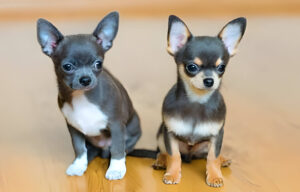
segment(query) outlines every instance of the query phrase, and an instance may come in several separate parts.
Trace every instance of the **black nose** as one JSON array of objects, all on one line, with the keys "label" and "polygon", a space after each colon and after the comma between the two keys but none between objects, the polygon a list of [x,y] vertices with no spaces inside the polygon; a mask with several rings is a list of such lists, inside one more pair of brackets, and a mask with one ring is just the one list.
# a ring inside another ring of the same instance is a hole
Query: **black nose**
[{"label": "black nose", "polygon": [[79,81],[81,85],[86,86],[90,85],[91,81],[91,78],[87,76],[84,76],[80,78]]},{"label": "black nose", "polygon": [[211,78],[207,78],[203,80],[204,85],[207,87],[212,87],[214,83],[214,80]]}]

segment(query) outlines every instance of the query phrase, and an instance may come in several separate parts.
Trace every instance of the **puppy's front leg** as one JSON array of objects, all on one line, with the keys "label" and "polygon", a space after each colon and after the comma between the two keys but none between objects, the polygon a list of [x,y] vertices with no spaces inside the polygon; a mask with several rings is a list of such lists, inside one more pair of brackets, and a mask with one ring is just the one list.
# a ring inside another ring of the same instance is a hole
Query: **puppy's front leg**
[{"label": "puppy's front leg", "polygon": [[84,135],[77,130],[73,127],[67,123],[68,128],[72,139],[72,143],[75,153],[75,159],[71,165],[70,165],[66,171],[66,174],[72,176],[76,175],[79,176],[83,175],[87,168],[88,163],[87,154],[87,150],[86,146],[85,139]]},{"label": "puppy's front leg", "polygon": [[126,172],[125,157],[125,126],[118,122],[115,122],[109,125],[111,133],[112,142],[110,147],[111,157],[109,167],[106,173],[105,177],[110,180],[115,180],[122,179],[124,176]]},{"label": "puppy's front leg", "polygon": [[164,174],[163,181],[166,184],[176,184],[180,182],[181,176],[181,156],[180,154],[178,141],[171,135],[167,133],[167,137],[164,138],[169,139],[171,149],[171,153],[170,155],[167,151],[166,156],[166,173]]},{"label": "puppy's front leg", "polygon": [[222,144],[224,130],[221,128],[217,136],[211,138],[210,143],[209,151],[207,156],[206,171],[207,176],[206,178],[206,182],[209,186],[214,187],[219,187],[223,186],[223,177],[221,171],[221,164],[223,163],[220,154],[220,152]]}]

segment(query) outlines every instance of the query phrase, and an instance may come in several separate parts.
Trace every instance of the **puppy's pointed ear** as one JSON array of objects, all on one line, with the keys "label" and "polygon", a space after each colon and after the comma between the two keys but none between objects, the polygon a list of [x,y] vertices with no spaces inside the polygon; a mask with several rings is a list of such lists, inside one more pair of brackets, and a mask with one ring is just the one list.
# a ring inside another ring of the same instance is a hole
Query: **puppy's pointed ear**
[{"label": "puppy's pointed ear", "polygon": [[37,22],[37,35],[38,41],[43,51],[46,55],[51,56],[53,53],[59,42],[64,38],[63,36],[53,24],[44,19],[39,19]]},{"label": "puppy's pointed ear", "polygon": [[175,55],[188,41],[192,36],[192,35],[185,23],[180,19],[176,16],[172,15],[169,16],[168,31],[168,38],[167,36],[168,46],[167,50],[171,55]]},{"label": "puppy's pointed ear", "polygon": [[242,17],[235,19],[230,22],[227,25],[226,24],[218,35],[218,39],[219,37],[223,42],[225,46],[227,49],[227,50],[231,57],[232,56],[236,53],[237,47],[244,34],[246,27],[246,22],[247,24],[246,18]]},{"label": "puppy's pointed ear", "polygon": [[94,31],[93,34],[97,39],[97,43],[101,46],[104,51],[105,51],[109,50],[112,46],[112,43],[118,31],[119,21],[119,13],[117,12],[111,12],[102,19]]}]

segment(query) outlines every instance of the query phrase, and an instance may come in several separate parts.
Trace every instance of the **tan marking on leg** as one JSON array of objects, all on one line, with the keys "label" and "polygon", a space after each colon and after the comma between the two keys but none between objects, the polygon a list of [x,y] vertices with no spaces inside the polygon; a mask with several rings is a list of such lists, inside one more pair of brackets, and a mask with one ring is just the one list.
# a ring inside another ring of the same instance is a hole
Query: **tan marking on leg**
[{"label": "tan marking on leg", "polygon": [[157,156],[156,160],[152,166],[153,168],[157,170],[162,169],[166,169],[166,157],[167,157],[165,153],[158,153]]},{"label": "tan marking on leg", "polygon": [[207,158],[206,169],[206,173],[207,177],[206,178],[206,182],[209,186],[214,187],[219,187],[223,186],[223,177],[221,171],[221,163],[220,156],[216,157],[215,158],[215,153],[214,138],[211,142],[210,147]]},{"label": "tan marking on leg", "polygon": [[166,164],[167,162],[166,170],[167,168],[165,175],[164,173],[163,182],[166,184],[176,184],[180,182],[181,176],[181,158],[179,150],[179,146],[178,142],[174,137],[170,138],[172,153],[172,155],[166,154]]}]

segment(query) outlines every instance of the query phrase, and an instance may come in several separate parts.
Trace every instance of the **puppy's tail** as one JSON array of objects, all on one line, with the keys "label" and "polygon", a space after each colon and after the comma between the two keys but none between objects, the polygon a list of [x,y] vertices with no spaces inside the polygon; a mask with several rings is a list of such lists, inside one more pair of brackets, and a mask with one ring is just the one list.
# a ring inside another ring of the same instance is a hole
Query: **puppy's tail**
[{"label": "puppy's tail", "polygon": [[154,151],[156,150],[139,149],[134,149],[134,150],[128,153],[127,156],[130,156],[144,158],[148,158],[155,159],[157,155],[158,151],[159,150]]}]

